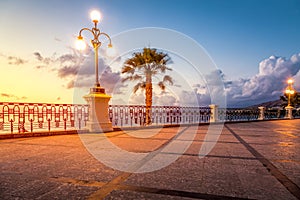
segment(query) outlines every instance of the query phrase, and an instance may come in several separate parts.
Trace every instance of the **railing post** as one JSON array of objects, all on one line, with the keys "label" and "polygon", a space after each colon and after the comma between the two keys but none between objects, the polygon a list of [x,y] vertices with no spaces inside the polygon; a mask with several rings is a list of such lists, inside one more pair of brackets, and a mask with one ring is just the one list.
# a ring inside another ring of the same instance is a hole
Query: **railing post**
[{"label": "railing post", "polygon": [[14,122],[11,118],[10,123],[11,134],[12,132],[13,134],[13,122]]},{"label": "railing post", "polygon": [[78,118],[78,127],[80,131],[81,129],[81,118]]},{"label": "railing post", "polygon": [[51,119],[48,119],[48,130],[50,133],[51,127],[50,129],[51,125]]},{"label": "railing post", "polygon": [[214,122],[218,122],[219,121],[218,116],[218,105],[213,104],[209,105],[209,106],[211,110],[210,119],[210,123]]},{"label": "railing post", "polygon": [[32,133],[33,131],[33,119],[30,119],[30,129]]},{"label": "railing post", "polygon": [[287,106],[286,108],[285,106],[286,114],[285,118],[288,119],[293,119],[292,110],[293,112],[293,107],[291,106]]},{"label": "railing post", "polygon": [[64,122],[64,130],[68,129],[67,128],[67,119],[65,117]]},{"label": "railing post", "polygon": [[259,109],[259,116],[258,120],[264,120],[265,118],[265,110],[266,108],[262,106],[257,108]]}]

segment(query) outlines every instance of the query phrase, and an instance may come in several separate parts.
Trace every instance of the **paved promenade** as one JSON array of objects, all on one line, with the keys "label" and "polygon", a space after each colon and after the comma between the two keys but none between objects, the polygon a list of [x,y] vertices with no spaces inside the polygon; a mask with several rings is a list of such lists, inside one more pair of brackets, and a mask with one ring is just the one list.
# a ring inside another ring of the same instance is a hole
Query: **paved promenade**
[{"label": "paved promenade", "polygon": [[[300,199],[300,120],[283,120],[225,124],[219,137],[218,130],[221,125],[164,128],[160,129],[151,129],[120,131],[102,134],[59,135],[55,136],[22,138],[0,140],[0,199],[128,199],[164,199],[168,200],[209,199]],[[209,150],[212,148],[208,155],[203,157],[202,153]],[[161,165],[167,165],[155,171],[150,171]],[[204,148],[204,143],[209,146]],[[207,130],[211,131],[209,136]],[[203,151],[199,154],[201,147]]]}]

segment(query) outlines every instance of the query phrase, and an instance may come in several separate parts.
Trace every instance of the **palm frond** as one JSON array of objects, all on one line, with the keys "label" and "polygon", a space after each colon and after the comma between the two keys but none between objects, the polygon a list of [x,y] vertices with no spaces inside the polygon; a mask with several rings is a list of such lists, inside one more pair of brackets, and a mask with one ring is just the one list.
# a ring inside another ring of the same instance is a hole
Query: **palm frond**
[{"label": "palm frond", "polygon": [[127,65],[125,64],[121,71],[121,73],[129,73],[134,74],[135,70],[134,68],[129,65]]},{"label": "palm frond", "polygon": [[137,74],[133,76],[132,79],[133,81],[140,80],[143,78],[143,77]]},{"label": "palm frond", "polygon": [[132,80],[132,76],[127,76],[129,77],[122,78],[122,83],[128,81],[128,80]]},{"label": "palm frond", "polygon": [[158,84],[158,85],[160,88],[160,89],[164,91],[166,86],[165,85],[161,80]]},{"label": "palm frond", "polygon": [[[167,53],[161,52],[154,48],[145,48],[140,52],[133,53],[132,57],[125,61],[122,70],[122,74],[127,74],[128,76],[122,79],[122,82],[129,81],[138,81],[138,83],[134,86],[133,91],[135,93],[140,89],[145,89],[146,85],[146,76],[148,81],[152,82],[152,77],[161,77],[158,75],[166,73],[166,71],[171,71],[172,69],[166,66],[172,61]],[[167,75],[165,75],[162,80],[157,85],[163,90],[165,90],[166,86],[165,84],[168,83],[171,85],[174,83],[171,77]],[[149,80],[149,76],[151,77]]]},{"label": "palm frond", "polygon": [[173,85],[173,81],[172,77],[168,76],[170,75],[165,75],[163,79],[163,82],[169,82],[170,85]]},{"label": "palm frond", "polygon": [[136,93],[139,89],[143,89],[141,90],[145,89],[146,85],[146,83],[145,82],[141,82],[139,83],[138,83],[134,86],[133,91],[133,93]]}]

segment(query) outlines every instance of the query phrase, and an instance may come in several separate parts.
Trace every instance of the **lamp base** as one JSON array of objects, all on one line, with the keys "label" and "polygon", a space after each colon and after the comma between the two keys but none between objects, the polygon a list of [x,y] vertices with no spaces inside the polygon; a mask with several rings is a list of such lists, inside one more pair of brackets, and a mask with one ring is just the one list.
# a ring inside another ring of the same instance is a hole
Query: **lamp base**
[{"label": "lamp base", "polygon": [[293,108],[292,106],[288,105],[286,108],[285,106],[286,114],[285,118],[288,119],[293,119],[294,118],[292,114]]},{"label": "lamp base", "polygon": [[98,93],[105,94],[105,88],[99,86],[95,86],[97,87],[90,88],[90,94],[93,93],[93,94]]},{"label": "lamp base", "polygon": [[106,132],[113,131],[112,124],[109,119],[109,115],[108,111],[109,107],[109,101],[111,97],[110,95],[105,94],[105,89],[101,87],[95,87],[90,89],[90,93],[89,94],[82,97],[86,100],[89,105],[89,119],[87,122],[86,128],[91,132],[98,132],[96,133],[102,132]]},{"label": "lamp base", "polygon": [[112,124],[111,122],[104,123],[98,122],[99,121],[93,122],[87,121],[86,125],[86,129],[90,130],[89,131],[89,132],[94,133],[102,133],[109,132],[113,131]]}]

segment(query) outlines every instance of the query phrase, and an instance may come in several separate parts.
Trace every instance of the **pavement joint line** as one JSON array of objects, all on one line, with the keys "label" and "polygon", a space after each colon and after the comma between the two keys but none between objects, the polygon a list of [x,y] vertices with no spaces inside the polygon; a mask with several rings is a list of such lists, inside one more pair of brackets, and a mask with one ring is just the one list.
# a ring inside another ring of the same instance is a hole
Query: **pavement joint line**
[{"label": "pavement joint line", "polygon": [[[106,184],[97,191],[91,195],[90,195],[88,199],[91,200],[96,200],[103,199],[108,195],[114,190],[115,190],[115,186],[122,183],[122,182],[126,181],[127,178],[133,174],[134,173],[127,172],[123,172],[123,173],[112,180]],[[172,141],[175,140],[183,133],[192,126],[187,126],[181,130],[180,131],[180,132],[175,135],[166,142],[163,144],[156,150],[150,153],[138,162],[131,166],[131,171],[135,171],[142,167],[143,165],[154,157],[159,153],[160,153],[162,149]],[[179,127],[173,127],[176,128],[181,128]]]},{"label": "pavement joint line", "polygon": [[300,189],[298,185],[296,184],[291,180],[284,174],[274,165],[270,161],[257,151],[249,144],[244,140],[235,132],[225,124],[224,126],[244,145],[248,151],[258,159],[261,163],[271,174],[273,176],[293,195],[298,199],[300,199]]},{"label": "pavement joint line", "polygon": [[128,137],[118,137],[121,139],[127,139],[142,140],[146,140],[161,141],[166,141],[170,139],[168,138],[150,138],[152,137],[148,138],[142,138]]},{"label": "pavement joint line", "polygon": [[218,200],[249,200],[249,198],[243,198],[227,196],[222,195],[218,195],[202,193],[192,192],[179,190],[161,189],[148,187],[138,186],[134,186],[122,184],[120,184],[116,186],[116,189],[121,190],[127,190],[131,191],[148,193],[164,195],[174,196],[191,198],[196,199]]},{"label": "pavement joint line", "polygon": [[[222,143],[227,144],[240,144],[240,142],[236,142],[224,141],[218,141],[218,143],[220,143],[224,144]],[[191,141],[196,142],[205,142],[203,141],[208,142],[214,142],[215,144],[215,141],[211,140],[212,141],[208,140],[197,140],[195,139]],[[179,141],[190,141],[192,140],[181,139],[176,140]]]},{"label": "pavement joint line", "polygon": [[[125,184],[119,184],[116,180],[116,184],[111,184],[114,186],[114,190],[122,190],[139,192],[155,194],[166,195],[172,196],[185,197],[197,199],[219,200],[249,200],[248,198],[230,197],[232,196],[218,195],[201,193],[185,191],[180,190],[164,189],[140,186],[136,186]],[[70,184],[81,186],[94,187],[99,187],[99,188],[103,187],[106,183],[107,182],[96,181],[92,181],[76,179],[64,177],[51,177],[50,180],[57,182],[65,183]]]},{"label": "pavement joint line", "polygon": [[[250,160],[257,160],[257,158],[255,157],[246,157],[234,156],[230,156],[214,155],[206,155],[203,157],[216,158],[224,158],[235,159]],[[184,154],[179,154],[185,156],[193,156],[198,157],[199,155],[200,154],[190,153],[182,153]],[[168,154],[175,155],[180,155],[178,154],[179,153],[167,152],[161,152],[161,154]]]},{"label": "pavement joint line", "polygon": [[[162,141],[166,141],[170,139],[168,138],[137,138],[125,137],[120,139],[129,139],[144,140]],[[181,139],[177,139],[177,141],[183,141],[183,142],[187,141],[200,142],[205,142],[203,141],[205,140],[193,140]],[[240,142],[234,142],[222,141],[218,141],[218,143],[231,144],[240,144]],[[216,141],[212,141],[206,140],[204,141],[207,142],[214,142]],[[113,138],[113,136],[111,136],[108,138]]]},{"label": "pavement joint line", "polygon": [[[34,146],[49,147],[67,147],[78,148],[78,146],[70,145],[64,145],[50,144],[44,145],[32,143],[14,143],[17,145]],[[10,143],[5,143],[8,144]]]}]

